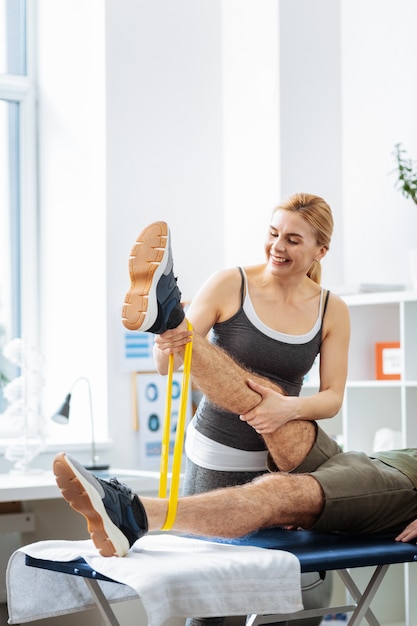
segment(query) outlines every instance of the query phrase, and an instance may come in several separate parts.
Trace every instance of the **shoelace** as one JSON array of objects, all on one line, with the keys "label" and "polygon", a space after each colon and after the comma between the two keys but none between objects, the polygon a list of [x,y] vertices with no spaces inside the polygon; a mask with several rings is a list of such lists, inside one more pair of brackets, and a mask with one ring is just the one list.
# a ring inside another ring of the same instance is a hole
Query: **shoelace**
[{"label": "shoelace", "polygon": [[[132,491],[131,490],[128,486],[123,483],[122,483],[115,477],[111,477],[108,481],[114,488],[128,496],[131,496]],[[105,482],[107,481],[102,481]]]},{"label": "shoelace", "polygon": [[[170,490],[168,502],[168,509],[166,518],[161,530],[170,530],[175,520],[177,508],[183,447],[188,395],[190,383],[192,348],[192,340],[185,347],[181,392],[173,455]],[[172,385],[174,366],[174,355],[170,353],[168,371],[163,434],[162,439],[160,471],[159,498],[167,498],[168,468],[168,462],[170,443]],[[192,331],[192,324],[187,320],[188,330]]]}]

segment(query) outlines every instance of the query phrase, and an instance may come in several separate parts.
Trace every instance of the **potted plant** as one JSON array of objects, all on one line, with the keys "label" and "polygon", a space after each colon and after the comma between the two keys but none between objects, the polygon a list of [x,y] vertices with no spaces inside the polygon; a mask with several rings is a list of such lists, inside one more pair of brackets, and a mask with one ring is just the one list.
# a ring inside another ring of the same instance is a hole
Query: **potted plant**
[{"label": "potted plant", "polygon": [[417,205],[417,161],[410,158],[406,157],[406,150],[403,148],[401,143],[397,143],[393,154],[396,161],[397,169],[396,168],[397,176],[396,186],[400,188],[400,190],[403,196],[412,200]]},{"label": "potted plant", "polygon": [[[397,143],[393,154],[396,162],[396,168],[397,178],[396,185],[400,190],[402,194],[405,198],[410,199],[417,205],[417,161],[406,156],[406,152],[401,143]],[[417,292],[417,249],[413,249],[409,251],[409,265],[413,289]]]}]

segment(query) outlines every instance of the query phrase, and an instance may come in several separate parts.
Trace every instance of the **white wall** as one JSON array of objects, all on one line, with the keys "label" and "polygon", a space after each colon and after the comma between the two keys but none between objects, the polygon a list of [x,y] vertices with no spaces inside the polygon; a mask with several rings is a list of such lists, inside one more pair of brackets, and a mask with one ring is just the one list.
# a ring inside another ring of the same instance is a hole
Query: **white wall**
[{"label": "white wall", "polygon": [[412,0],[377,0],[342,0],[342,65],[341,69],[343,109],[343,227],[345,258],[345,283],[369,282],[410,283],[407,262],[407,250],[416,246],[417,208],[410,200],[405,200],[394,186],[395,176],[389,173],[395,168],[391,153],[395,143],[403,142],[410,155],[417,159],[417,85],[414,79],[414,69],[417,56],[417,40],[415,36],[415,26],[417,19],[417,4]]},{"label": "white wall", "polygon": [[80,375],[88,376],[91,382],[97,422],[102,421],[102,435],[106,434],[105,421],[98,418],[107,414],[106,384],[107,368],[106,321],[106,225],[105,220],[106,194],[105,81],[103,60],[105,56],[104,11],[100,0],[88,2],[67,0],[57,3],[53,0],[38,0],[38,19],[39,154],[39,205],[41,264],[41,348],[44,358],[45,397],[44,402],[45,417],[52,429],[68,442],[75,439],[88,438],[90,433],[90,419],[82,388],[73,395],[74,409],[69,426],[52,425],[49,418],[63,401],[73,382]]},{"label": "white wall", "polygon": [[344,281],[343,213],[342,112],[341,41],[340,2],[333,0],[279,0],[280,14],[279,42],[280,48],[280,104],[279,108],[282,194],[283,198],[297,191],[313,193],[323,197],[331,206],[334,216],[335,225],[330,250],[322,264],[323,270],[322,281],[326,286],[341,285]]},{"label": "white wall", "polygon": [[318,0],[312,3],[307,0],[280,0],[280,85],[281,187],[283,196],[301,189],[322,195],[331,204],[335,217],[335,229],[330,252],[324,262],[323,282],[333,288],[344,285],[354,287],[362,283],[389,283],[411,285],[407,262],[408,248],[416,248],[417,212],[415,205],[402,197],[394,185],[395,177],[392,173],[395,165],[392,155],[394,144],[403,141],[411,156],[417,157],[417,86],[412,77],[417,51],[417,42],[413,31],[417,16],[417,4],[411,0],[394,1],[388,0]]},{"label": "white wall", "polygon": [[224,262],[224,239],[222,136],[221,1],[161,0],[152,1],[123,0],[116,2],[106,1],[107,203],[107,327],[108,351],[108,404],[111,436],[115,444],[110,455],[113,461],[134,467],[141,464],[136,452],[139,435],[131,429],[131,379],[120,367],[120,311],[124,296],[129,285],[127,266],[128,255],[135,238],[147,223],[159,219],[167,220],[171,227],[174,255],[174,268],[185,300],[189,300],[203,280]]},{"label": "white wall", "polygon": [[251,0],[230,0],[222,3],[223,41],[222,60],[223,82],[223,163],[224,197],[225,260],[226,266],[257,264],[264,260],[263,245],[272,210],[280,197],[279,74],[279,46],[277,34],[279,19],[278,3],[274,0],[264,0],[258,3]]},{"label": "white wall", "polygon": [[[184,298],[190,298],[206,274],[223,261],[222,152],[221,16],[219,0],[195,3],[191,0],[180,0],[174,3],[167,0],[145,1],[123,0],[116,3],[108,0],[106,8],[107,195],[109,275],[124,279],[113,302],[118,307],[126,291],[127,257],[136,235],[150,220],[164,219],[170,222],[173,237],[176,272],[182,277],[181,282]],[[193,262],[193,272],[189,271],[191,258]],[[109,294],[114,297],[111,281]]]}]

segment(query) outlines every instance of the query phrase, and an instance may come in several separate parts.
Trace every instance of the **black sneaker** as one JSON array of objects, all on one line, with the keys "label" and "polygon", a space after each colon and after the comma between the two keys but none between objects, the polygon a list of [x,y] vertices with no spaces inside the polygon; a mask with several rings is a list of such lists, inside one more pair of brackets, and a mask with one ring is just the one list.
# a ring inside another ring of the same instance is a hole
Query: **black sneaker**
[{"label": "black sneaker", "polygon": [[181,294],[173,273],[173,262],[170,241],[170,234],[168,226],[165,222],[159,221],[150,225],[142,231],[132,249],[129,261],[129,270],[131,281],[131,286],[125,298],[122,313],[122,323],[128,330],[146,331],[156,334],[160,334],[179,325],[185,316],[181,302]]},{"label": "black sneaker", "polygon": [[95,545],[103,557],[117,556],[121,557],[125,555],[133,544],[147,532],[148,528],[147,516],[142,504],[136,495],[132,496],[132,492],[127,486],[122,484],[115,478],[105,481],[94,476],[74,459],[65,453],[60,453],[54,459],[53,468],[57,483],[62,492],[63,496],[73,508],[84,516],[88,523],[88,529]]}]

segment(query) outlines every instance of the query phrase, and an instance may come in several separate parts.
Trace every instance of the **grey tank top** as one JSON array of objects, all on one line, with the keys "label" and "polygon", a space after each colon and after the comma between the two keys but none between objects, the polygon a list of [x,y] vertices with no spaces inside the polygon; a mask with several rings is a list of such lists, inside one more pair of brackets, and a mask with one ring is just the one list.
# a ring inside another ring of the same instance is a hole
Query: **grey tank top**
[{"label": "grey tank top", "polygon": [[[245,276],[243,270],[239,268],[242,277],[241,296],[241,304],[239,310],[228,320],[214,325],[211,336],[211,342],[225,350],[237,361],[248,369],[268,378],[281,386],[288,395],[295,396],[299,395],[304,377],[311,367],[320,350],[322,335],[322,324],[330,292],[326,292],[324,307],[321,298],[317,321],[311,332],[301,336],[287,335],[275,331],[266,327],[254,312],[245,283]],[[266,449],[263,439],[251,426],[240,420],[238,415],[220,408],[203,397],[199,404],[193,422],[194,428],[200,433],[214,441],[240,450],[257,451]]]}]

